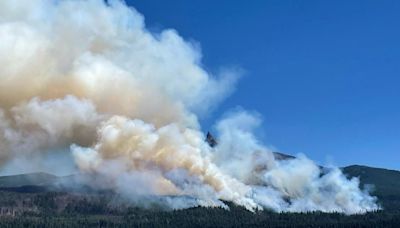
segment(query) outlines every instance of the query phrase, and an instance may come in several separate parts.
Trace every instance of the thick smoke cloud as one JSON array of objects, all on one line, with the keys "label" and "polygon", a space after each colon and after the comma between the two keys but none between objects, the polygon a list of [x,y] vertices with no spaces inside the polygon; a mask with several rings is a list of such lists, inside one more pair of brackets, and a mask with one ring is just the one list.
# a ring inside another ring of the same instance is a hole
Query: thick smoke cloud
[{"label": "thick smoke cloud", "polygon": [[[145,202],[155,198],[161,199],[173,208],[182,208],[200,205],[226,207],[223,201],[229,201],[253,211],[257,209],[267,208],[279,211],[336,211],[349,214],[378,209],[375,198],[360,190],[358,179],[348,180],[337,168],[323,171],[305,156],[290,160],[276,160],[271,151],[254,137],[253,131],[260,123],[258,116],[244,111],[229,114],[217,124],[219,144],[212,149],[205,141],[197,117],[207,113],[233,91],[240,73],[236,70],[224,71],[214,76],[202,68],[201,55],[198,46],[182,39],[176,31],[169,29],[155,34],[146,30],[143,16],[120,1],[85,0],[2,0],[0,4],[0,103],[0,164],[3,170],[19,170],[29,160],[38,167],[50,161],[57,165],[45,167],[56,172],[69,155],[79,173],[101,177],[94,180],[86,177],[86,182],[100,188],[109,188],[129,198]],[[30,169],[36,167],[30,163]]]}]

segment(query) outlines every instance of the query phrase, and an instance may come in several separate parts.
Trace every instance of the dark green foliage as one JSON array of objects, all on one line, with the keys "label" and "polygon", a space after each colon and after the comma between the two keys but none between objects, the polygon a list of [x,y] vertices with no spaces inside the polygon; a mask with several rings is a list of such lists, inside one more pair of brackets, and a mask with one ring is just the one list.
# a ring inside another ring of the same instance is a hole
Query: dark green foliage
[{"label": "dark green foliage", "polygon": [[[348,216],[336,213],[321,213],[317,212],[311,213],[276,213],[268,211],[261,211],[254,213],[249,212],[242,208],[231,205],[230,211],[219,208],[195,208],[183,210],[171,211],[152,210],[148,209],[131,208],[115,214],[110,214],[106,211],[97,210],[98,213],[86,214],[75,213],[74,215],[63,213],[49,215],[44,213],[40,213],[36,215],[27,215],[16,217],[3,217],[0,221],[0,227],[312,227],[400,227],[400,211],[382,211],[358,215]],[[88,205],[82,205],[83,208]]]},{"label": "dark green foliage", "polygon": [[368,167],[364,166],[354,165],[343,168],[343,172],[350,177],[359,177],[360,179],[361,186],[367,187],[372,186],[372,194],[378,197],[379,201],[382,205],[384,209],[389,210],[393,210],[400,209],[400,173],[399,171]]},{"label": "dark green foliage", "polygon": [[[350,166],[343,169],[349,177],[360,177],[362,185],[374,184],[375,188],[373,194],[378,196],[379,202],[383,205],[384,210],[358,215],[347,216],[339,213],[323,213],[319,212],[301,213],[277,213],[265,210],[254,213],[248,211],[241,207],[228,203],[230,210],[219,208],[196,208],[172,211],[168,211],[156,206],[147,209],[136,207],[108,191],[97,193],[82,191],[55,191],[44,186],[19,186],[18,184],[33,183],[29,179],[20,176],[15,180],[8,178],[0,178],[0,205],[0,227],[283,227],[361,227],[400,227],[400,172],[360,166]],[[37,183],[43,180],[54,181],[52,177],[40,174],[38,179],[33,180]],[[14,187],[10,182],[18,185]]]},{"label": "dark green foliage", "polygon": [[0,218],[0,227],[400,227],[400,210],[385,210],[359,215],[348,216],[337,213],[323,213],[319,212],[301,213],[277,213],[266,210],[253,213],[229,203],[230,210],[219,208],[204,208],[200,207],[182,210],[168,211],[157,208],[151,208],[145,209],[122,203],[115,195],[107,194],[84,194],[53,192],[37,193],[24,193],[0,192],[0,196],[6,195],[0,198],[2,214]]}]

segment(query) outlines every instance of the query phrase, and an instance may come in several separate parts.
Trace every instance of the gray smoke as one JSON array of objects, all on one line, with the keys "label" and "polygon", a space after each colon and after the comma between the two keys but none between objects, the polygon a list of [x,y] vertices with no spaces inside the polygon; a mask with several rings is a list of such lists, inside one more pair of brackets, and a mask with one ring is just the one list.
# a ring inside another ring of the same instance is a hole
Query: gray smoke
[{"label": "gray smoke", "polygon": [[322,174],[318,166],[304,156],[284,161],[275,160],[270,150],[254,137],[253,131],[261,122],[256,116],[244,111],[229,114],[217,124],[219,144],[213,149],[206,143],[197,118],[207,113],[233,91],[240,73],[236,70],[225,70],[215,76],[202,68],[200,51],[198,46],[182,39],[175,30],[169,29],[155,34],[146,30],[143,16],[120,1],[84,0],[2,0],[0,4],[0,114],[0,162],[3,172],[22,171],[45,169],[57,173],[77,170],[81,173],[101,176],[94,185],[100,187],[110,187],[124,196],[145,202],[152,196],[161,197],[173,208],[182,208],[195,206],[226,206],[222,201],[229,201],[253,211],[257,209],[268,208],[278,211],[336,211],[348,214],[365,212],[378,209],[375,198],[360,190],[358,178],[348,180],[338,168]]}]

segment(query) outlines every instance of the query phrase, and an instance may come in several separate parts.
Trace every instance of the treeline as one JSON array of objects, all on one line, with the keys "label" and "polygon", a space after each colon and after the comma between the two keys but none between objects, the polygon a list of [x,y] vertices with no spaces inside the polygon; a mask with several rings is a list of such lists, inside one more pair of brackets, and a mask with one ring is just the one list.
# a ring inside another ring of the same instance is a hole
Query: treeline
[{"label": "treeline", "polygon": [[396,207],[398,201],[394,200],[389,209],[365,214],[348,216],[337,213],[322,213],[318,212],[308,213],[277,213],[265,210],[254,213],[248,211],[241,207],[228,203],[230,210],[219,208],[194,208],[182,210],[166,210],[157,205],[147,209],[140,207],[132,207],[132,204],[126,204],[123,199],[119,199],[115,195],[105,194],[78,194],[54,192],[37,193],[0,192],[0,227],[312,227],[400,227],[400,207]]},{"label": "treeline", "polygon": [[354,216],[347,216],[336,214],[308,213],[281,214],[269,212],[259,214],[227,213],[213,209],[199,209],[197,210],[187,210],[159,213],[148,212],[140,214],[120,216],[110,215],[83,215],[67,216],[63,215],[51,216],[39,216],[35,217],[27,216],[23,216],[16,218],[4,218],[0,220],[0,227],[283,227],[333,227],[400,227],[400,213],[387,213],[380,212]]},{"label": "treeline", "polygon": [[0,227],[312,227],[400,227],[400,211],[381,211],[373,212],[361,215],[354,215],[348,216],[337,213],[322,213],[318,212],[302,213],[277,213],[269,211],[260,211],[252,213],[240,207],[230,205],[230,210],[226,210],[219,208],[196,208],[181,210],[168,211],[157,209],[130,208],[123,210],[110,209],[98,201],[94,204],[87,202],[66,206],[66,210],[59,212],[50,209],[54,209],[54,204],[45,210],[37,213],[27,212],[18,216],[5,216],[0,219]]}]

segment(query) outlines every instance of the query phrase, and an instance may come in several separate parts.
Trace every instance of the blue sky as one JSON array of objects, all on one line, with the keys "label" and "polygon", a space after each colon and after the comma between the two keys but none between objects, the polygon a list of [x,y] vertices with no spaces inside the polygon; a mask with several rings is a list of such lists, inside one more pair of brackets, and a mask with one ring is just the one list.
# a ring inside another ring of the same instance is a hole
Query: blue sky
[{"label": "blue sky", "polygon": [[246,75],[240,80],[236,92],[206,119],[202,120],[203,128],[207,128],[226,111],[239,105],[246,109],[257,111],[263,115],[263,140],[266,144],[275,146],[280,151],[293,154],[302,153],[322,164],[331,163],[341,166],[352,164],[359,164],[396,169],[400,168],[400,1],[339,0],[335,1],[296,1],[274,0],[268,1],[188,0],[127,0],[128,4],[133,6],[145,16],[146,23],[150,30],[157,31],[167,28],[174,28],[186,39],[198,41],[201,45],[203,54],[203,63],[209,71],[216,72],[222,66],[239,66],[246,70]]}]

